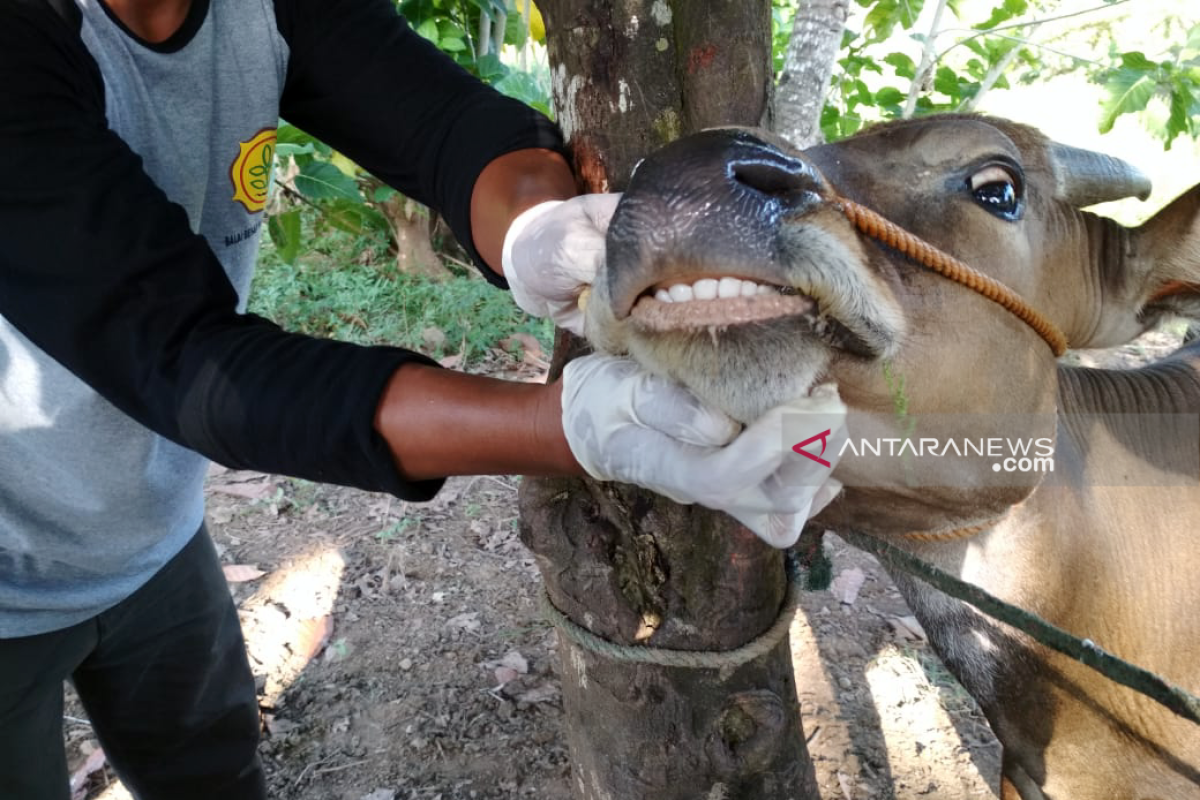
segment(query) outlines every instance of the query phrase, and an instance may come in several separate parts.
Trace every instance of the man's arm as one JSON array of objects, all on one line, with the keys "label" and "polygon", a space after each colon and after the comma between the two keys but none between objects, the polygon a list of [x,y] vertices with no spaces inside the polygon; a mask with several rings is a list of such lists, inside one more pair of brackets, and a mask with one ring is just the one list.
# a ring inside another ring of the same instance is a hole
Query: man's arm
[{"label": "man's arm", "polygon": [[511,151],[495,159],[482,171],[474,186],[471,202],[471,221],[472,237],[480,256],[495,272],[502,273],[501,252],[505,236],[513,220],[523,211],[542,202],[569,198],[575,195],[575,180],[561,153],[543,149]]},{"label": "man's arm", "polygon": [[[520,384],[413,365],[402,366],[389,382],[377,412],[376,427],[392,448],[402,474],[411,480],[456,474],[584,474],[570,450],[562,430],[561,385]],[[475,183],[471,203],[472,238],[481,258],[499,273],[503,240],[513,219],[526,209],[544,201],[568,198],[574,194],[574,179],[561,154],[546,149],[527,149],[505,153],[486,166]]]},{"label": "man's arm", "polygon": [[[521,212],[544,201],[575,196],[575,180],[562,154],[559,131],[541,115],[479,83],[412,31],[387,0],[276,0],[277,20],[292,52],[281,112],[285,118],[336,147],[371,172],[408,195],[439,209],[492,282],[502,283],[502,247],[509,225]],[[380,399],[374,424],[391,448],[403,475],[411,480],[457,474],[517,473],[534,474],[581,473],[562,433],[560,387],[512,383],[406,363],[391,377]]]}]

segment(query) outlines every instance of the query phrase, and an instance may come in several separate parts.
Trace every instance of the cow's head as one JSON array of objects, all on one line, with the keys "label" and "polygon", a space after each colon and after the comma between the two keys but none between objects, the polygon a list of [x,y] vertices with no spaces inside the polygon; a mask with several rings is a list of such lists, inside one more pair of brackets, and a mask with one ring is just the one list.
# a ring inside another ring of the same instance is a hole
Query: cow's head
[{"label": "cow's head", "polygon": [[[1200,194],[1193,190],[1141,228],[1129,229],[1079,210],[1083,205],[1149,192],[1148,180],[1119,160],[1055,144],[1029,126],[970,116],[947,116],[882,125],[847,140],[800,153],[766,133],[737,129],[709,131],[678,141],[649,156],[636,170],[609,228],[607,269],[598,277],[587,311],[587,337],[601,350],[630,353],[647,367],[678,380],[743,422],[832,379],[851,410],[851,434],[856,413],[888,414],[901,398],[908,413],[1054,414],[1056,400],[1055,353],[1031,327],[992,301],[929,270],[857,230],[838,207],[842,197],[864,205],[1007,286],[1064,332],[1071,347],[1109,346],[1129,341],[1167,312],[1200,310],[1200,233],[1196,229]],[[966,490],[959,487],[942,493],[912,492],[912,515],[893,506],[900,527],[929,521],[929,506],[952,507]],[[1028,485],[969,498],[982,513],[1006,507],[1031,491]],[[839,467],[840,478],[872,467],[851,457]]]}]

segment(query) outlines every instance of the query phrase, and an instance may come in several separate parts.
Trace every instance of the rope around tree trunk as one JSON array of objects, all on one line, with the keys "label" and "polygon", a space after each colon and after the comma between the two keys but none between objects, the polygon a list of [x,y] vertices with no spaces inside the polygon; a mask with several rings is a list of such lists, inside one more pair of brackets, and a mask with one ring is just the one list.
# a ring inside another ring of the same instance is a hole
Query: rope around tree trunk
[{"label": "rope around tree trunk", "polygon": [[[1106,651],[1091,640],[1075,636],[1031,613],[997,598],[979,587],[961,580],[885,541],[854,530],[838,530],[838,535],[854,546],[874,555],[886,566],[902,570],[950,596],[967,603],[988,616],[1023,632],[1044,646],[1070,657],[1113,681],[1149,697],[1183,718],[1200,725],[1200,698],[1150,672]],[[764,632],[741,647],[725,651],[691,651],[614,643],[580,626],[558,609],[543,589],[542,608],[549,621],[565,636],[582,648],[611,660],[669,667],[719,670],[723,680],[737,668],[770,652],[786,637],[799,604],[804,578],[794,559],[789,558],[789,585],[785,601],[775,622]]]}]

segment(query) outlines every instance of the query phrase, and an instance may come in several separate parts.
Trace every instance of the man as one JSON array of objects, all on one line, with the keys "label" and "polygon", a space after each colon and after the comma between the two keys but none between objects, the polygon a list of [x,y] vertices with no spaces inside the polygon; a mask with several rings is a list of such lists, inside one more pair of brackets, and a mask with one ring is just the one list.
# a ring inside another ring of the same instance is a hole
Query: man
[{"label": "man", "polygon": [[411,351],[360,347],[290,334],[243,310],[260,230],[275,129],[280,116],[320,137],[399,190],[440,210],[491,281],[510,284],[525,307],[575,326],[575,297],[594,272],[615,197],[576,197],[558,131],[546,119],[478,83],[408,29],[388,0],[74,0],[0,0],[0,778],[0,798],[65,800],[66,767],[61,738],[62,680],[72,678],[110,761],[137,797],[158,800],[262,798],[255,697],[237,619],[203,523],[202,483],[207,461],[343,484],[419,501],[433,497],[447,474],[577,474],[640,483],[676,498],[727,510],[759,532],[800,529],[816,491],[784,486],[778,417],[739,434],[737,426],[684,391],[619,359],[591,357],[574,362],[561,382],[537,387],[454,373]]}]

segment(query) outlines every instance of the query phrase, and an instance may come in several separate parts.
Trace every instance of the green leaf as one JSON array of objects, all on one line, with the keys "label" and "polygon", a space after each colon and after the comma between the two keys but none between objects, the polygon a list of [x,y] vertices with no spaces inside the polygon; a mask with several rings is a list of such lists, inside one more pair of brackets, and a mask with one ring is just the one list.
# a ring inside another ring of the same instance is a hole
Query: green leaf
[{"label": "green leaf", "polygon": [[1141,71],[1155,71],[1159,66],[1150,60],[1141,52],[1134,51],[1120,54],[1122,65],[1126,68]]},{"label": "green leaf", "polygon": [[494,83],[494,87],[503,94],[531,105],[541,103],[544,107],[548,102],[548,92],[539,85],[532,75],[512,69],[505,77]]},{"label": "green leaf", "polygon": [[1200,23],[1189,28],[1188,37],[1184,49],[1185,53],[1189,52],[1193,53],[1200,52]]},{"label": "green leaf", "polygon": [[1028,0],[1005,0],[1002,4],[993,8],[989,19],[972,27],[978,30],[989,30],[1024,14],[1028,11]]},{"label": "green leaf", "polygon": [[887,39],[892,33],[897,24],[906,30],[911,28],[919,15],[925,0],[877,0],[876,4],[868,13],[864,21],[864,27],[871,29],[876,39],[881,41]]},{"label": "green leaf", "polygon": [[1191,132],[1191,117],[1190,110],[1195,101],[1188,87],[1182,86],[1177,82],[1172,87],[1170,98],[1170,111],[1165,134],[1164,149],[1169,150],[1175,138],[1181,134],[1187,134]]},{"label": "green leaf", "polygon": [[1111,131],[1117,117],[1123,114],[1132,113],[1144,110],[1157,89],[1157,83],[1148,75],[1131,69],[1120,69],[1113,72],[1105,86],[1109,98],[1103,103],[1099,129],[1102,134]]},{"label": "green leaf", "polygon": [[962,89],[959,77],[952,69],[946,66],[941,66],[936,70],[933,86],[934,90],[946,95],[956,100],[962,95]]},{"label": "green leaf", "polygon": [[340,198],[361,201],[361,196],[356,182],[331,163],[320,161],[315,161],[301,167],[300,172],[295,179],[296,189],[311,200],[320,200]]},{"label": "green leaf", "polygon": [[[526,42],[526,21],[520,13],[511,13],[506,16],[504,38],[504,43],[519,48],[523,47]],[[518,11],[523,8],[523,4],[518,3]]]},{"label": "green leaf", "polygon": [[876,103],[882,106],[887,105],[894,105],[902,103],[905,98],[905,94],[895,87],[884,87],[875,94],[875,99]]},{"label": "green leaf", "polygon": [[330,202],[323,207],[325,218],[333,227],[356,236],[370,230],[389,234],[389,226],[384,215],[375,209],[354,200],[339,198]]},{"label": "green leaf", "polygon": [[466,45],[461,39],[451,38],[443,38],[438,43],[438,47],[443,51],[449,53],[461,52],[467,49]]},{"label": "green leaf", "polygon": [[441,19],[438,23],[439,38],[444,39],[448,38],[465,39],[469,38],[466,32],[462,27],[452,20],[448,19]]},{"label": "green leaf", "polygon": [[380,203],[385,202],[400,193],[391,187],[386,185],[380,185],[375,188],[372,194],[372,201]]},{"label": "green leaf", "polygon": [[302,225],[301,212],[298,208],[284,213],[271,215],[267,222],[269,235],[281,260],[287,264],[293,264],[299,255],[302,237]]},{"label": "green leaf", "polygon": [[277,145],[287,144],[300,146],[305,145],[313,146],[316,140],[311,136],[297,127],[287,123],[281,123],[278,127],[276,132],[277,140]]},{"label": "green leaf", "polygon": [[427,18],[416,29],[416,33],[437,46],[440,38],[436,20],[432,18]]},{"label": "green leaf", "polygon": [[500,61],[499,57],[496,54],[490,53],[479,58],[476,63],[477,73],[480,79],[493,85],[509,73],[509,68]]},{"label": "green leaf", "polygon": [[288,157],[294,157],[300,155],[309,155],[315,153],[316,149],[312,142],[303,144],[283,143],[278,143],[276,147],[276,156],[281,158]]},{"label": "green leaf", "polygon": [[899,77],[911,80],[915,78],[916,72],[916,65],[912,58],[906,54],[898,52],[893,52],[883,58],[883,62],[893,67],[895,74]]}]

